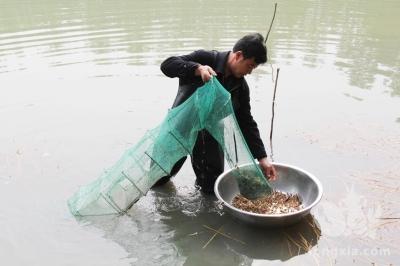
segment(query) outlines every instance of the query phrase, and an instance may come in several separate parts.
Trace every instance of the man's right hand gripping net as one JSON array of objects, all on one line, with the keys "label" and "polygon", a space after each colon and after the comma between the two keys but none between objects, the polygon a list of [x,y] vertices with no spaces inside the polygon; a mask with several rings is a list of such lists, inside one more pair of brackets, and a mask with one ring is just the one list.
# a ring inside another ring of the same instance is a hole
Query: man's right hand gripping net
[{"label": "man's right hand gripping net", "polygon": [[191,154],[199,131],[205,129],[217,140],[224,152],[225,160],[231,168],[237,169],[232,171],[237,180],[241,194],[248,198],[255,198],[271,192],[271,188],[251,154],[236,120],[230,98],[230,93],[226,91],[216,78],[212,78],[209,82],[197,89],[195,93],[182,104],[170,110],[161,125],[147,132],[137,144],[126,151],[117,163],[96,180],[88,185],[82,187],[69,199],[68,204],[71,213],[78,216],[116,214],[125,212],[162,177],[168,175],[176,162],[183,157]]}]

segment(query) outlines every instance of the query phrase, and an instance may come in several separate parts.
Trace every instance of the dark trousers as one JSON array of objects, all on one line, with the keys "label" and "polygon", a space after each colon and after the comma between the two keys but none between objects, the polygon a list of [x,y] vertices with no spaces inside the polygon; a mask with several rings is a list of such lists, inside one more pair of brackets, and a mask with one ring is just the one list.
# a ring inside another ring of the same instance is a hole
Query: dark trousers
[{"label": "dark trousers", "polygon": [[[192,152],[191,158],[192,166],[196,176],[196,184],[200,187],[202,192],[209,193],[213,193],[214,184],[218,176],[223,172],[224,168],[224,158],[223,151],[218,143],[206,130],[202,130],[198,134],[195,145]],[[183,165],[187,157],[183,157],[174,165],[169,175],[163,177],[153,186],[158,186],[164,184],[169,181],[171,177],[176,175],[179,171]]]}]

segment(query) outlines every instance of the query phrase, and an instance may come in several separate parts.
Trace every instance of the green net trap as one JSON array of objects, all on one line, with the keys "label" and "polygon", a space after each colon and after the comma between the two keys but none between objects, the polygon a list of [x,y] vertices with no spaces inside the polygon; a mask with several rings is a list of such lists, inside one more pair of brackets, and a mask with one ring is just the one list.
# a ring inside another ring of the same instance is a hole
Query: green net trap
[{"label": "green net trap", "polygon": [[[237,169],[231,172],[236,178],[241,194],[249,198],[255,198],[271,192],[270,186],[252,156],[236,120],[230,98],[230,93],[220,84],[216,78],[212,78],[209,82],[197,89],[195,93],[182,104],[170,110],[161,124],[157,127],[148,131],[136,145],[126,150],[122,157],[110,168],[103,173],[97,180],[79,189],[68,201],[68,205],[72,214],[78,216],[118,214],[126,212],[138,199],[146,194],[152,186],[162,177],[168,175],[176,162],[183,157],[191,154],[199,131],[205,129],[216,139],[222,148],[227,166]],[[240,165],[247,165],[242,171]]]}]

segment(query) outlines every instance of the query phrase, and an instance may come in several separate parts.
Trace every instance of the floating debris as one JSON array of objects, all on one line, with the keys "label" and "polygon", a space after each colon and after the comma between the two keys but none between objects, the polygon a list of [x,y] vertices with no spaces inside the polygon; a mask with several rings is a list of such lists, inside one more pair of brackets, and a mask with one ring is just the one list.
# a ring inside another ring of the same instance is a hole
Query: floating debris
[{"label": "floating debris", "polygon": [[303,208],[302,203],[298,195],[288,194],[281,192],[277,191],[273,191],[271,194],[252,200],[246,198],[240,194],[235,196],[232,201],[232,205],[237,208],[250,212],[262,214],[284,214],[298,211]]}]

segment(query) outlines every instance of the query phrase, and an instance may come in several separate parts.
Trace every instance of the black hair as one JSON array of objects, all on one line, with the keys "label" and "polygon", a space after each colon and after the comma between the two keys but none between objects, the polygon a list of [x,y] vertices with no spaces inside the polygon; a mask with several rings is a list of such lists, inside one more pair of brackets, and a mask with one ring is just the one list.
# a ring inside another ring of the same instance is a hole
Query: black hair
[{"label": "black hair", "polygon": [[246,35],[237,41],[233,48],[233,52],[242,51],[244,59],[254,58],[256,64],[262,64],[266,62],[267,60],[267,49],[264,43],[264,39],[262,35],[258,33],[252,33],[254,34],[250,34]]}]

